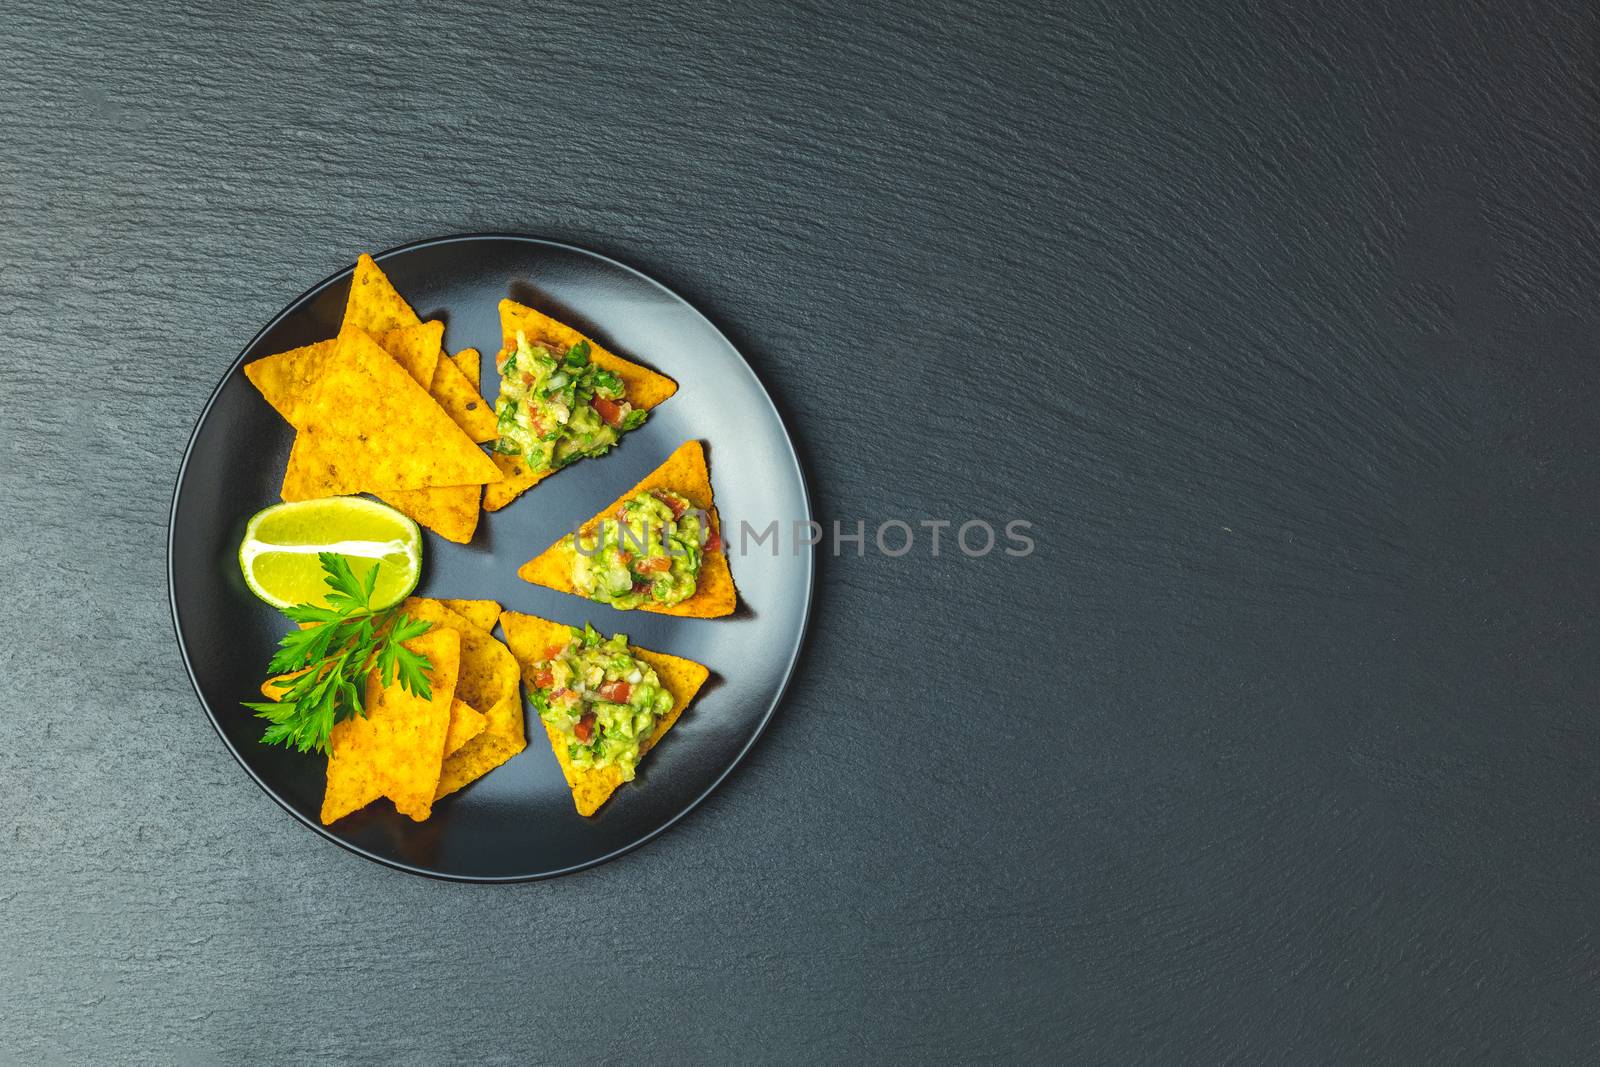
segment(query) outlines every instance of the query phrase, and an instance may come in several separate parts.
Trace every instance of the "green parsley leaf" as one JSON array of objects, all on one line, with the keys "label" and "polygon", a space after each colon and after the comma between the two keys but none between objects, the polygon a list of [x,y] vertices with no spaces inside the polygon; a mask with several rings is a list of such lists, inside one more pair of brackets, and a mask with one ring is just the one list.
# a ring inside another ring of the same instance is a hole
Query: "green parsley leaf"
[{"label": "green parsley leaf", "polygon": [[432,666],[427,658],[404,647],[403,643],[429,631],[430,623],[403,615],[398,606],[374,612],[370,605],[379,566],[376,562],[364,578],[357,578],[345,557],[327,552],[319,554],[328,587],[328,605],[300,604],[284,610],[286,617],[303,626],[285,634],[267,668],[273,675],[299,672],[274,702],[244,702],[244,706],[269,723],[262,736],[263,743],[288,747],[303,752],[327,752],[330,731],[336,723],[365,712],[363,700],[368,675],[377,670],[385,687],[398,678],[403,688],[424,699],[432,698],[426,673]]}]

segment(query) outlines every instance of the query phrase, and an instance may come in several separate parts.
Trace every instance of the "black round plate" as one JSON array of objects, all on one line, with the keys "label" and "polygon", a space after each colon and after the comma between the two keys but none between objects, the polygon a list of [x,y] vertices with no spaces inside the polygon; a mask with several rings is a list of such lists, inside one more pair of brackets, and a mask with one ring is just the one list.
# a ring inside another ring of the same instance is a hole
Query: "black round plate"
[{"label": "black round plate", "polygon": [[[443,318],[448,351],[474,347],[484,354],[483,391],[492,398],[499,388],[492,357],[500,346],[497,303],[507,295],[573,325],[605,346],[675,378],[680,390],[606,457],[582,461],[541,483],[500,512],[485,514],[470,546],[450,544],[427,531],[420,596],[494,599],[509,609],[628,635],[634,644],[706,663],[712,678],[664,741],[641,764],[638,775],[591,818],[580,817],[535,717],[526,751],[435,806],[431,819],[416,824],[382,800],[328,828],[319,824],[325,760],[258,743],[263,723],[239,704],[255,695],[286,619],[250,595],[236,566],[236,550],[250,515],[276,501],[293,433],[251,386],[240,368],[253,359],[334,335],[342,316],[351,270],[329,277],[290,304],[245,347],[201,413],[178,477],[169,530],[169,581],[178,642],[199,696],[224,742],[261,787],[306,826],[363,856],[415,873],[472,881],[526,880],[566,873],[608,860],[656,836],[704,799],[743,757],[768,722],[792,673],[805,631],[812,589],[813,557],[789,532],[812,517],[795,450],[770,398],[742,356],[708,320],[669,289],[615,260],[564,244],[513,235],[472,235],[425,241],[378,255],[382,268],[424,319]],[[703,440],[741,604],[735,616],[711,621],[615,610],[524,582],[516,568],[623,492],[689,438]],[[758,530],[777,519],[784,543],[740,554],[735,533],[743,519]]]}]

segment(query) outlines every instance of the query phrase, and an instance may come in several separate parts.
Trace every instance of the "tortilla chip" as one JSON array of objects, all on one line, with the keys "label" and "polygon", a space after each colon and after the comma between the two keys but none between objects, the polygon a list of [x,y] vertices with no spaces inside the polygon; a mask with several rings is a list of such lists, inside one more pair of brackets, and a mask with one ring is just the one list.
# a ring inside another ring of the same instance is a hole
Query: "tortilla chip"
[{"label": "tortilla chip", "polygon": [[247,378],[285,421],[295,424],[300,417],[300,408],[311,393],[334,351],[338,339],[329,339],[253,361],[244,368]]},{"label": "tortilla chip", "polygon": [[673,380],[640,365],[618,357],[578,331],[530,307],[505,299],[499,303],[504,352],[514,349],[517,332],[523,332],[530,341],[552,341],[565,348],[586,340],[591,345],[590,360],[601,368],[614,372],[624,380],[628,400],[636,407],[648,410],[658,405],[676,392],[677,386]]},{"label": "tortilla chip", "polygon": [[450,629],[436,628],[406,643],[408,648],[429,658],[431,697],[425,700],[394,684],[384,688],[376,671],[368,676],[364,714],[336,724],[331,731],[326,791],[321,813],[322,824],[330,824],[381,796],[389,796],[398,811],[419,822],[428,818],[440,776],[460,658],[460,637]]},{"label": "tortilla chip", "polygon": [[[471,543],[480,513],[481,490],[475,485],[408,490],[389,490],[376,495],[415,521],[455,543]],[[424,388],[432,385],[437,367],[441,362],[442,322],[431,321],[385,334],[383,346]],[[465,430],[469,427],[446,406],[446,410],[457,424]],[[295,453],[291,452],[290,470],[294,470]]]},{"label": "tortilla chip", "polygon": [[549,470],[538,472],[529,471],[520,455],[510,455],[493,452],[489,455],[501,474],[501,480],[493,484],[493,488],[486,490],[483,505],[485,511],[496,511],[510,503],[528,489],[555,471]]},{"label": "tortilla chip", "polygon": [[[306,399],[292,408],[290,421],[300,432],[294,448],[309,453],[302,461],[306,484],[294,487],[298,493],[325,496],[360,492],[479,484],[499,479],[498,469],[423,390],[363,332],[352,328],[342,334]],[[274,355],[256,363],[283,359]]]},{"label": "tortilla chip", "polygon": [[497,602],[490,600],[471,600],[440,598],[439,603],[487,633],[492,631],[497,622],[502,608]]},{"label": "tortilla chip", "polygon": [[[480,492],[476,485],[433,489],[389,490],[376,494],[406,515],[449,540],[461,543],[470,543],[478,521]],[[439,344],[444,325],[436,321],[388,332],[381,346],[418,384],[427,385],[440,358]],[[327,462],[316,447],[297,435],[286,469],[281,494],[284,500],[302,500],[328,495]]]},{"label": "tortilla chip", "polygon": [[433,630],[446,629],[455,631],[460,637],[460,662],[456,696],[472,707],[485,713],[508,696],[515,696],[519,672],[516,662],[506,647],[489,633],[434,599],[410,597],[402,605],[403,613],[411,618],[430,623]]},{"label": "tortilla chip", "polygon": [[[585,536],[592,535],[601,519],[611,520],[620,504],[642,491],[658,488],[669,489],[688,499],[692,505],[708,512],[711,529],[694,595],[677,604],[668,606],[647,604],[635,609],[683,617],[711,618],[729,615],[736,609],[737,595],[720,535],[721,525],[714,504],[703,449],[699,441],[690,441],[681,446],[660,466],[581,527]],[[565,537],[519,568],[518,576],[531,583],[578,595],[571,580],[575,552]]]},{"label": "tortilla chip", "polygon": [[447,540],[462,544],[471,543],[480,514],[481,485],[466,485],[412,490],[385,490],[375,495],[421,525],[433,530]]},{"label": "tortilla chip", "polygon": [[450,715],[442,756],[446,758],[458,751],[469,741],[483,732],[487,724],[486,717],[463,702],[457,697],[451,702]]},{"label": "tortilla chip", "polygon": [[397,291],[383,272],[369,255],[362,254],[358,258],[353,274],[343,322],[346,327],[352,326],[378,337],[389,331],[420,324],[420,317]]},{"label": "tortilla chip", "polygon": [[[652,735],[641,744],[641,760],[673,726],[709,676],[709,669],[699,663],[629,645],[631,652],[656,670],[662,684],[674,697],[673,707],[658,723]],[[532,665],[543,659],[550,646],[567,644],[572,628],[534,616],[505,611],[500,619],[512,653],[521,666],[525,683],[530,690],[536,688],[532,679]],[[616,767],[579,769],[572,766],[568,757],[566,736],[554,728],[545,724],[546,734],[574,798],[575,807],[580,815],[589,816],[599,809],[622,783],[621,770]]]},{"label": "tortilla chip", "polygon": [[[453,542],[465,544],[472,540],[480,515],[481,489],[476,485],[404,490],[387,490],[376,495],[417,522]],[[387,334],[384,346],[397,361],[411,369],[408,360],[414,360],[417,368],[426,367],[426,377],[413,371],[413,377],[429,388],[438,381],[438,370],[447,360],[440,358],[443,323],[431,321]],[[473,436],[473,421],[453,411],[450,404],[440,403],[456,424]],[[290,471],[294,470],[296,452],[291,452]],[[400,346],[409,343],[413,349],[403,354]],[[388,343],[392,338],[401,338],[394,344]]]},{"label": "tortilla chip", "polygon": [[[518,681],[519,670],[507,647],[477,623],[449,608],[445,602],[424,598],[409,598],[404,604],[406,615],[431,622],[435,629],[446,628],[456,631],[462,643],[461,665],[457,696],[484,713],[485,729],[444,760],[434,798],[440,799],[491,771],[525,749],[526,739]],[[481,615],[481,605],[493,602],[466,601]]]},{"label": "tortilla chip", "polygon": [[441,355],[440,345],[444,327],[442,322],[430,321],[372,336],[389,355],[420,385],[427,388],[431,382]]},{"label": "tortilla chip", "polygon": [[[474,390],[480,390],[481,396],[481,356],[477,349],[467,348],[453,356],[447,357],[455,364],[472,386]],[[493,410],[492,403],[489,409]]]},{"label": "tortilla chip", "polygon": [[476,443],[491,441],[498,437],[497,419],[492,404],[480,395],[478,390],[450,359],[440,359],[435,368],[430,393],[464,432]]},{"label": "tortilla chip", "polygon": [[[673,395],[678,387],[673,380],[614,354],[570,327],[534,309],[510,300],[502,300],[499,306],[503,338],[503,344],[497,363],[515,349],[517,332],[522,331],[530,341],[546,340],[567,348],[583,340],[589,341],[591,362],[615,373],[623,380],[627,399],[636,409],[650,410]],[[488,511],[497,511],[554,471],[529,472],[520,457],[494,454],[493,458],[504,478],[486,491],[483,506]]]},{"label": "tortilla chip", "polygon": [[471,783],[526,749],[526,743],[520,694],[514,694],[489,709],[485,715],[487,722],[484,732],[471,740],[460,750],[444,760],[435,796],[437,800]]},{"label": "tortilla chip", "polygon": [[[452,698],[444,750],[446,758],[457,751],[486,728],[487,718],[457,698]],[[301,671],[289,674],[271,677],[261,685],[260,691],[269,700],[277,701],[285,688]]]}]

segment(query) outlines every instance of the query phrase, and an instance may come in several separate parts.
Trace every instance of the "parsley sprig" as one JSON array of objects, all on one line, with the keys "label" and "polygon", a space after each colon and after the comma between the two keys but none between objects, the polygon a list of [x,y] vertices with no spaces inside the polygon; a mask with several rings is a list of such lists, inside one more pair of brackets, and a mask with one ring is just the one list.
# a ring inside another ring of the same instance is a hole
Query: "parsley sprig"
[{"label": "parsley sprig", "polygon": [[432,697],[426,673],[432,666],[427,658],[404,647],[403,643],[428,631],[431,624],[402,615],[399,605],[374,612],[370,605],[380,565],[375,563],[362,580],[355,576],[346,557],[325,551],[318,554],[330,589],[326,605],[305,603],[283,610],[292,622],[305,625],[284,635],[267,669],[273,674],[299,673],[275,702],[247,702],[243,705],[270,722],[261,742],[294,748],[301,752],[327,752],[330,731],[337,722],[365,713],[363,698],[368,673],[377,669],[386,688],[398,678],[402,687],[425,700]]}]

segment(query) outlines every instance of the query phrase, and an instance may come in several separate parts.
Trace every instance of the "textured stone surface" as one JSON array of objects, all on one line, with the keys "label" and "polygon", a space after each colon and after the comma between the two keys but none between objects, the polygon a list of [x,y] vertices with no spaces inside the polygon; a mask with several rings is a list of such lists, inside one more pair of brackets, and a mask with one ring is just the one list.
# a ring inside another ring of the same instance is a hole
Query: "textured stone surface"
[{"label": "textured stone surface", "polygon": [[[1595,605],[1600,487],[1600,236],[1595,225],[1597,17],[1583,6],[1343,3],[1228,9],[1151,3],[832,10],[802,5],[438,5],[383,17],[350,4],[225,16],[95,2],[7,7],[0,53],[0,597],[10,629],[0,646],[0,1049],[7,1059],[546,1061],[1011,1060],[1052,1047],[1079,1061],[1593,1060],[1600,1051]],[[694,299],[751,357],[797,433],[821,518],[1024,517],[1038,524],[1035,556],[823,560],[813,637],[792,697],[742,770],[678,829],[617,863],[549,883],[488,889],[430,882],[373,866],[307,834],[254,787],[216,740],[184,677],[167,617],[163,551],[171,483],[198,408],[245,339],[290,298],[361,251],[457,230],[553,235],[619,255]]]}]

